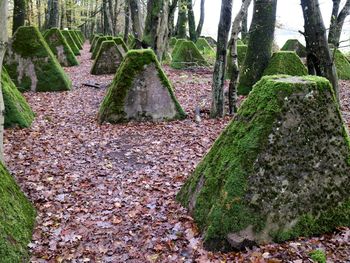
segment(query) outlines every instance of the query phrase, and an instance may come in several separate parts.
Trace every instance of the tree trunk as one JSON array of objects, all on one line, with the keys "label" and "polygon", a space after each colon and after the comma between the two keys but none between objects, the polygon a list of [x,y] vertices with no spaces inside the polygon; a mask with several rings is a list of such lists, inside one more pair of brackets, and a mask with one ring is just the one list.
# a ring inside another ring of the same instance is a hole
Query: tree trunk
[{"label": "tree trunk", "polygon": [[218,28],[217,47],[216,60],[214,68],[212,91],[211,116],[212,118],[223,117],[224,113],[224,84],[226,67],[227,47],[228,37],[230,29],[231,24],[232,12],[232,0],[222,0],[221,9],[220,20]]},{"label": "tree trunk", "polygon": [[331,23],[328,38],[328,42],[332,44],[336,47],[338,47],[344,23],[346,18],[350,13],[350,0],[347,0],[343,8],[338,15],[339,10],[340,0],[333,0],[333,8],[332,12]]},{"label": "tree trunk", "polygon": [[197,35],[196,30],[195,19],[194,15],[193,8],[192,0],[187,0],[188,17],[189,31],[191,41],[193,41],[195,43],[197,40]]},{"label": "tree trunk", "polygon": [[169,37],[174,36],[175,30],[174,25],[175,13],[178,1],[179,0],[173,0],[171,4],[169,6],[169,10],[168,23]]},{"label": "tree trunk", "polygon": [[125,1],[125,8],[124,6],[125,15],[124,32],[124,42],[127,43],[128,41],[130,19],[130,10],[128,1]]},{"label": "tree trunk", "polygon": [[13,17],[13,22],[12,33],[14,34],[18,27],[22,26],[25,24],[26,10],[26,1],[24,0],[14,0]]},{"label": "tree trunk", "polygon": [[47,15],[46,20],[47,18],[46,27],[47,29],[55,27],[59,27],[59,4],[58,0],[49,0],[48,3]]},{"label": "tree trunk", "polygon": [[200,37],[202,32],[203,24],[204,26],[205,12],[205,0],[201,0],[200,9],[200,17],[196,32],[197,33],[197,37]]},{"label": "tree trunk", "polygon": [[252,0],[243,0],[241,7],[232,24],[231,37],[229,51],[230,51],[228,59],[231,61],[232,71],[228,73],[230,77],[229,92],[229,113],[231,115],[237,111],[236,100],[237,102],[237,85],[239,77],[240,69],[239,71],[238,60],[237,45],[238,35],[242,28],[242,22],[246,16],[248,12],[248,8]]},{"label": "tree trunk", "polygon": [[164,54],[168,46],[168,24],[169,0],[149,0],[147,4],[147,12],[145,28],[143,39],[143,45],[150,47],[154,50],[160,62],[161,62],[163,58],[163,54]]},{"label": "tree trunk", "polygon": [[38,28],[41,29],[42,29],[42,25],[41,12],[41,0],[37,0],[36,2],[36,6],[38,15]]},{"label": "tree trunk", "polygon": [[252,23],[249,33],[249,40],[247,52],[244,64],[242,68],[242,73],[240,77],[240,82],[238,88],[238,92],[241,94],[247,95],[250,91],[255,83],[261,78],[263,73],[269,62],[271,55],[272,46],[274,38],[274,34],[276,15],[277,0],[254,0],[254,9]]},{"label": "tree trunk", "polygon": [[73,7],[72,0],[66,0],[66,16],[67,22],[66,26],[69,28],[71,28],[73,23],[73,16],[72,9]]},{"label": "tree trunk", "polygon": [[136,38],[141,41],[142,37],[142,29],[140,15],[139,0],[129,0],[131,17],[132,23],[132,27],[135,38]]},{"label": "tree trunk", "polygon": [[[248,12],[246,12],[242,20],[241,37],[243,42],[246,43],[247,43],[248,35]],[[250,5],[249,4],[247,9],[248,9]]]},{"label": "tree trunk", "polygon": [[181,39],[185,39],[187,36],[187,0],[179,0],[178,12],[178,16],[177,33],[177,37]]},{"label": "tree trunk", "polygon": [[108,0],[108,20],[110,32],[112,35],[116,35],[115,34],[113,23],[114,18],[113,15],[114,17],[113,11],[113,7],[112,0]]},{"label": "tree trunk", "polygon": [[330,81],[338,98],[339,98],[338,85],[338,79],[337,74],[332,58],[329,48],[327,40],[326,31],[320,9],[318,0],[301,0],[301,4],[303,12],[304,20],[304,27],[305,31],[304,34],[306,43],[307,57],[307,62],[309,74],[314,74],[325,77]]},{"label": "tree trunk", "polygon": [[[4,121],[4,109],[5,111],[2,92],[1,92],[0,93],[0,161],[4,162],[3,161],[3,141]],[[2,65],[8,39],[7,38],[7,30],[0,30],[0,75],[1,77]],[[7,27],[7,19],[8,1],[6,0],[0,0],[0,28],[6,29]],[[0,92],[2,90],[1,84],[1,80],[0,83]]]}]

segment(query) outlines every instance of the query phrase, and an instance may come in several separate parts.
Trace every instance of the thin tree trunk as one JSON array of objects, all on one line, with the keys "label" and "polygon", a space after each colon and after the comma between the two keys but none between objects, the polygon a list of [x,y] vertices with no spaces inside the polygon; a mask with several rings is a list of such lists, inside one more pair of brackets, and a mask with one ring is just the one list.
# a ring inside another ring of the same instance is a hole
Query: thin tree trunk
[{"label": "thin tree trunk", "polygon": [[25,24],[26,10],[26,4],[25,0],[14,0],[13,17],[13,22],[12,33],[14,34],[18,27],[22,26]]},{"label": "thin tree trunk", "polygon": [[38,16],[38,28],[41,29],[42,29],[42,25],[41,14],[42,16],[41,11],[41,0],[37,0],[36,3],[37,12]]},{"label": "thin tree trunk", "polygon": [[177,32],[177,36],[178,38],[185,39],[187,36],[187,0],[179,0],[179,6],[178,17]]},{"label": "thin tree trunk", "polygon": [[188,1],[187,6],[188,12],[188,16],[189,32],[191,41],[196,42],[197,40],[197,35],[196,30],[195,19],[194,15],[193,8],[192,0],[186,0]]},{"label": "thin tree trunk", "polygon": [[113,5],[112,0],[108,0],[108,20],[110,31],[112,35],[115,35],[115,30],[113,29],[115,29],[113,25],[114,18],[113,15],[114,17],[113,10]]},{"label": "thin tree trunk", "polygon": [[335,68],[329,48],[326,34],[326,30],[321,13],[318,0],[301,0],[301,4],[303,12],[304,20],[304,27],[305,31],[304,33],[306,44],[308,69],[310,74],[316,73],[316,75],[326,77],[331,83],[338,98],[339,98],[338,81],[337,73]]},{"label": "thin tree trunk", "polygon": [[229,113],[231,115],[237,111],[237,105],[236,107],[237,97],[237,86],[240,72],[238,64],[237,44],[238,36],[242,28],[242,21],[246,16],[248,12],[248,8],[252,0],[243,0],[241,7],[232,24],[231,37],[230,41],[231,45],[229,48],[230,52],[229,55],[229,59],[231,62],[232,67],[232,71],[228,73],[230,77],[229,92]]},{"label": "thin tree trunk", "polygon": [[[4,109],[5,111],[2,92],[0,92],[0,159],[3,163],[3,142],[4,122]],[[1,77],[2,65],[8,39],[7,36],[7,30],[0,30],[0,75]],[[7,19],[8,1],[6,0],[0,0],[0,28],[5,29],[7,28]],[[1,80],[0,83],[0,91],[2,90],[1,84]]]},{"label": "thin tree trunk", "polygon": [[175,12],[178,2],[178,0],[173,0],[171,4],[169,6],[169,12],[168,25],[169,35],[170,37],[175,35],[174,21],[175,17]]},{"label": "thin tree trunk", "polygon": [[202,29],[204,24],[205,14],[205,0],[201,0],[200,9],[200,17],[196,32],[198,38],[199,36],[200,38],[202,31]]},{"label": "thin tree trunk", "polygon": [[125,11],[125,15],[124,32],[124,42],[127,43],[128,41],[129,30],[130,18],[130,10],[128,1],[125,1],[125,5],[124,9]]},{"label": "thin tree trunk", "polygon": [[332,44],[336,47],[338,47],[344,23],[346,18],[350,13],[350,0],[347,0],[343,8],[338,15],[339,8],[339,4],[340,4],[339,0],[333,0],[333,8],[332,12],[331,23],[328,38],[328,42]]},{"label": "thin tree trunk", "polygon": [[[248,12],[246,12],[242,20],[242,24],[241,33],[242,41],[245,43],[247,43],[248,35]],[[249,6],[248,7],[249,9]]]},{"label": "thin tree trunk", "polygon": [[218,28],[217,47],[216,62],[215,62],[213,78],[212,91],[211,116],[212,118],[223,117],[224,115],[224,85],[226,66],[227,49],[228,37],[230,29],[232,16],[232,0],[222,0],[221,9],[220,20]]},{"label": "thin tree trunk", "polygon": [[131,17],[132,23],[132,27],[135,38],[141,41],[142,39],[142,29],[140,15],[139,0],[129,0]]},{"label": "thin tree trunk", "polygon": [[47,28],[59,27],[59,4],[58,0],[49,0],[48,3],[48,8],[47,13],[48,11],[46,27]]}]

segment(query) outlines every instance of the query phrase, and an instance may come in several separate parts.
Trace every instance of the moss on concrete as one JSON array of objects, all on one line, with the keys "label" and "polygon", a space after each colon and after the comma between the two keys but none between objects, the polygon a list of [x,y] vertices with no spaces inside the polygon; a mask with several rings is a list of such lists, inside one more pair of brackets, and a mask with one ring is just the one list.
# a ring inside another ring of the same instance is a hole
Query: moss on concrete
[{"label": "moss on concrete", "polygon": [[122,46],[121,45],[117,46],[114,40],[106,40],[108,41],[103,41],[101,47],[95,60],[91,70],[91,74],[95,75],[108,74],[115,74],[122,61],[124,56],[125,52]]},{"label": "moss on concrete", "polygon": [[69,45],[75,56],[79,56],[80,54],[79,48],[78,48],[69,31],[65,30],[61,30],[62,35],[64,36],[66,40]]},{"label": "moss on concrete", "polygon": [[79,50],[82,50],[82,48],[83,50],[82,45],[78,37],[74,31],[70,30],[67,31],[70,33],[70,34],[76,46],[77,46]]},{"label": "moss on concrete", "polygon": [[210,53],[215,53],[214,49],[211,47],[205,38],[198,38],[197,42],[196,43],[196,47],[199,48],[197,49],[203,53],[201,54]]},{"label": "moss on concrete", "polygon": [[28,244],[31,240],[35,219],[36,213],[32,205],[21,191],[14,179],[9,173],[2,163],[0,163],[0,243],[0,254],[1,262],[5,263],[24,262],[29,262]]},{"label": "moss on concrete", "polygon": [[333,230],[338,226],[350,226],[350,165],[348,161],[350,154],[349,136],[343,122],[335,96],[330,84],[326,79],[312,76],[297,77],[283,76],[266,76],[256,84],[236,116],[219,137],[182,188],[177,197],[180,202],[189,209],[204,236],[205,247],[215,250],[242,249],[247,246],[269,242],[273,240],[279,242],[301,236],[305,237],[325,233]]},{"label": "moss on concrete", "polygon": [[171,67],[178,69],[184,69],[194,67],[205,66],[209,66],[209,64],[208,63],[192,41],[183,41],[176,51],[176,54],[174,51],[174,57],[173,55],[172,60]]},{"label": "moss on concrete", "polygon": [[61,65],[66,67],[75,66],[79,64],[79,63],[74,54],[72,50],[64,37],[61,32],[58,28],[52,28],[45,34],[45,39],[48,45],[55,56]]},{"label": "moss on concrete", "polygon": [[173,50],[171,54],[172,58],[173,58],[179,49],[182,43],[188,40],[184,39],[177,39],[176,43]]},{"label": "moss on concrete", "polygon": [[[157,77],[170,96],[171,100],[174,105],[177,114],[171,119],[181,119],[186,117],[186,115],[176,98],[171,84],[161,67],[153,51],[149,49],[143,50],[130,50],[127,54],[119,68],[112,83],[109,88],[105,97],[100,107],[98,117],[100,123],[105,122],[115,123],[131,121],[135,116],[128,117],[125,108],[128,93],[131,92],[131,88],[135,85],[135,80],[150,67],[156,67],[153,69],[157,72]],[[140,112],[141,116],[136,116],[136,120],[151,120],[149,115]]]},{"label": "moss on concrete", "polygon": [[107,41],[109,39],[106,37],[100,37],[96,42],[94,49],[92,53],[91,59],[95,59],[98,53],[98,52],[100,49],[103,41]]},{"label": "moss on concrete", "polygon": [[350,80],[350,63],[341,51],[337,49],[336,51],[332,50],[331,51],[332,55],[335,54],[334,62],[337,70],[338,78],[342,80]]},{"label": "moss on concrete", "polygon": [[281,51],[295,51],[299,57],[306,57],[307,54],[305,46],[300,43],[297,39],[290,39],[286,41],[286,42],[281,49]]},{"label": "moss on concrete", "polygon": [[26,27],[20,27],[14,35],[5,54],[4,65],[11,78],[20,91],[25,91],[29,90],[36,91],[61,91],[70,90],[71,86],[71,82],[44,39],[39,32],[37,28],[30,26]]},{"label": "moss on concrete", "polygon": [[294,51],[280,51],[273,54],[266,69],[264,71],[263,75],[275,75],[282,74],[294,76],[303,76],[308,74],[306,67],[305,67],[300,58]]},{"label": "moss on concrete", "polygon": [[85,40],[85,38],[82,32],[83,31],[78,30],[74,30],[74,31],[78,36],[80,39],[82,44],[84,44]]},{"label": "moss on concrete", "polygon": [[117,46],[122,46],[124,50],[125,54],[126,53],[128,52],[128,48],[127,46],[121,37],[114,37],[113,40]]}]

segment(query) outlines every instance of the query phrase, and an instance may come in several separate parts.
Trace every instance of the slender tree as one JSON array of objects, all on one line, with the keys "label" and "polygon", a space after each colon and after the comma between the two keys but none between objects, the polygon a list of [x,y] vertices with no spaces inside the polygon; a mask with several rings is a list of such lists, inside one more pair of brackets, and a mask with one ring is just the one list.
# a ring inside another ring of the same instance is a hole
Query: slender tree
[{"label": "slender tree", "polygon": [[274,40],[274,33],[276,17],[277,0],[254,0],[254,9],[252,22],[249,33],[249,40],[247,52],[244,64],[242,68],[238,89],[239,94],[248,94],[254,85],[261,77],[264,71],[267,66],[271,56],[273,40]]},{"label": "slender tree", "polygon": [[127,1],[125,1],[124,11],[125,13],[124,30],[124,42],[127,43],[128,41],[129,32],[130,18],[130,9],[129,2]]},{"label": "slender tree", "polygon": [[200,7],[200,17],[198,25],[196,30],[197,36],[198,37],[200,37],[202,32],[203,24],[204,26],[205,12],[205,0],[201,0]]},{"label": "slender tree", "polygon": [[25,24],[26,10],[26,1],[24,0],[14,0],[13,17],[13,22],[12,33],[14,34],[18,27],[22,26]]},{"label": "slender tree", "polygon": [[196,42],[197,40],[197,35],[195,21],[195,16],[194,16],[192,0],[187,0],[188,17],[189,31],[191,41]]},{"label": "slender tree", "polygon": [[327,78],[332,84],[334,89],[337,96],[339,96],[338,87],[338,79],[337,74],[329,48],[326,33],[326,28],[325,28],[321,12],[319,6],[319,0],[301,0],[301,4],[304,18],[304,34],[306,43],[307,57],[307,63],[309,74],[314,75],[322,76]]},{"label": "slender tree", "polygon": [[141,40],[142,38],[142,32],[141,17],[139,5],[139,1],[137,0],[129,0],[132,25],[133,33],[136,39]]},{"label": "slender tree", "polygon": [[224,83],[226,67],[227,47],[228,38],[231,24],[232,14],[232,0],[222,0],[221,7],[220,21],[218,26],[217,47],[216,60],[214,68],[212,89],[212,93],[211,114],[210,114],[212,118],[223,117],[224,113]]},{"label": "slender tree", "polygon": [[176,34],[178,38],[180,38],[185,39],[187,36],[187,0],[179,0],[178,5],[178,18],[176,30]]},{"label": "slender tree", "polygon": [[59,1],[57,0],[48,0],[48,4],[46,16],[46,27],[47,29],[55,27],[59,27],[59,16],[60,12],[59,7]]},{"label": "slender tree", "polygon": [[[0,161],[3,161],[3,141],[4,121],[4,105],[2,92],[1,91],[0,93]],[[0,30],[0,75],[1,77],[2,65],[8,39],[7,36],[7,30]],[[0,0],[0,28],[5,29],[7,28],[7,19],[8,1],[6,0]],[[1,81],[0,83],[0,92],[1,90],[2,89],[1,85]]]},{"label": "slender tree", "polygon": [[175,34],[174,21],[175,17],[175,13],[178,2],[178,0],[172,0],[172,1],[169,5],[168,25],[169,35],[170,36],[176,35]]},{"label": "slender tree", "polygon": [[339,45],[340,38],[344,23],[346,18],[350,13],[350,0],[347,0],[343,8],[339,13],[340,4],[340,0],[333,0],[333,6],[331,20],[328,38],[328,42],[332,44],[336,47],[340,46]]}]

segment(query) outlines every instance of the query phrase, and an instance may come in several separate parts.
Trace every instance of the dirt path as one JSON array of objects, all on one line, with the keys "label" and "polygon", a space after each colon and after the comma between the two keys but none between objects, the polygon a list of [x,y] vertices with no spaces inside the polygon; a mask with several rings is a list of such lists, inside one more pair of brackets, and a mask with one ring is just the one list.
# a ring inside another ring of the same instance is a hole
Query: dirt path
[{"label": "dirt path", "polygon": [[[204,263],[216,258],[237,258],[241,263],[252,257],[252,251],[241,255],[230,254],[223,255],[208,253],[202,249],[198,233],[186,211],[175,202],[175,196],[184,181],[229,120],[211,120],[205,117],[200,124],[195,123],[192,113],[197,103],[203,104],[205,109],[209,109],[211,72],[184,72],[167,69],[180,102],[189,114],[189,118],[185,120],[159,124],[145,123],[134,123],[123,125],[97,125],[96,115],[106,89],[97,89],[81,86],[84,82],[98,83],[106,85],[112,80],[112,75],[97,77],[89,74],[92,62],[88,50],[89,46],[85,45],[80,61],[80,66],[65,69],[73,81],[74,87],[73,91],[60,93],[27,93],[26,96],[37,116],[31,129],[17,130],[7,130],[5,134],[5,143],[6,163],[38,210],[37,222],[31,247],[33,262],[192,262],[196,260]],[[254,251],[262,255],[263,251],[274,251],[282,258],[289,253],[278,246],[268,246]],[[307,256],[296,249],[295,259]],[[310,246],[309,250],[323,244],[318,241],[318,245]],[[338,235],[343,236],[345,230]]]}]

